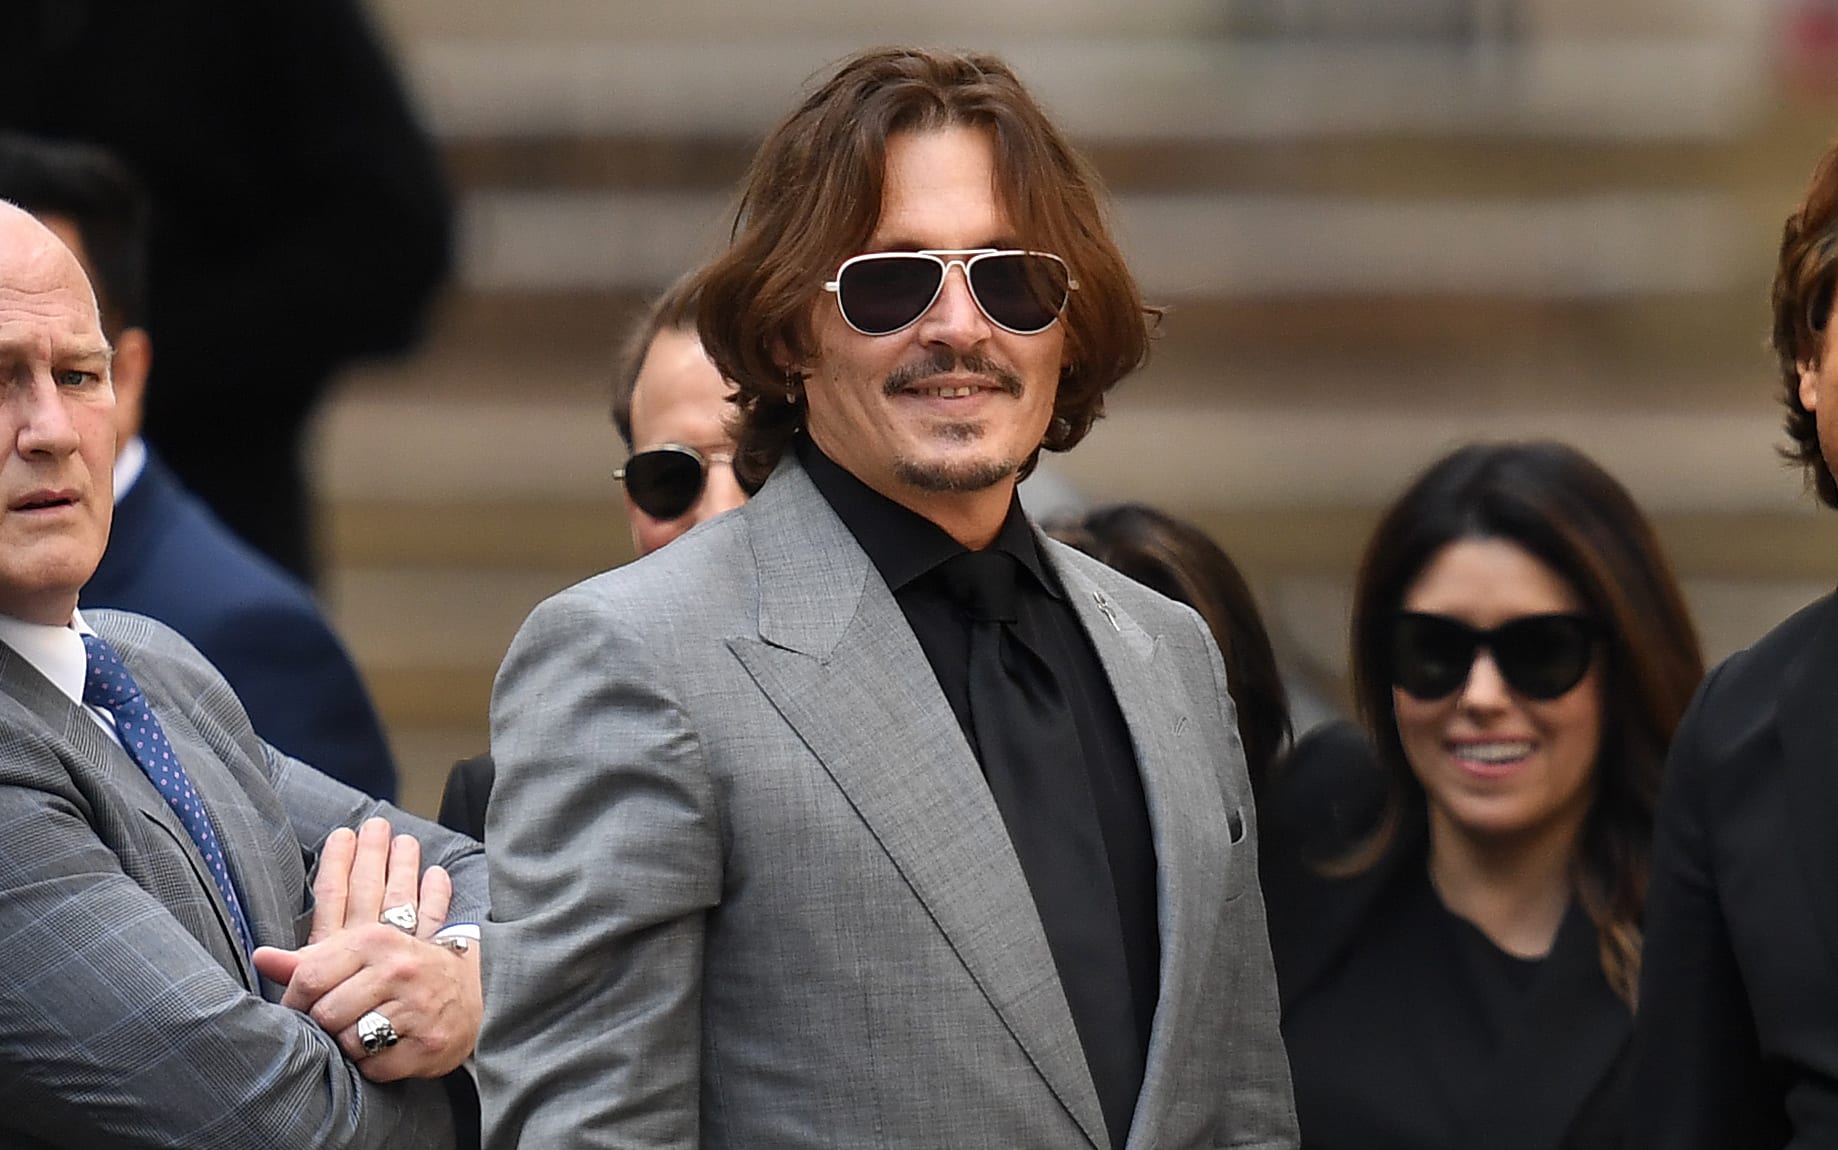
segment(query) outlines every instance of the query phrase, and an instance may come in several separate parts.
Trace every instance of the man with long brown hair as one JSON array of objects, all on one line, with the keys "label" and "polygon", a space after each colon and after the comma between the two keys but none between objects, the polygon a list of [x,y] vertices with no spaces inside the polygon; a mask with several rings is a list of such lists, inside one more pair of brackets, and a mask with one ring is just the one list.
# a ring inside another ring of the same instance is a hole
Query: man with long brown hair
[{"label": "man with long brown hair", "polygon": [[508,653],[493,702],[493,751],[502,772],[489,814],[494,899],[488,1020],[479,1063],[489,1146],[1155,1148],[1294,1147],[1296,1134],[1258,883],[1251,795],[1219,653],[1198,617],[1036,532],[1014,495],[1040,451],[1072,448],[1101,414],[1104,394],[1145,357],[1149,312],[1105,227],[1095,178],[999,59],[887,48],[849,59],[770,135],[753,164],[731,246],[696,277],[702,344],[737,389],[736,471],[758,497],[639,562],[582,584],[537,608]]},{"label": "man with long brown hair", "polygon": [[[1711,1150],[1838,1145],[1838,772],[1838,596],[1827,594],[1710,672],[1676,731],[1658,811],[1635,1044],[1632,1145],[1643,1150]],[[1773,343],[1789,441],[1782,454],[1804,468],[1808,487],[1829,507],[1838,508],[1838,349],[1833,340],[1838,301],[1838,145],[1818,163],[1804,198],[1785,221],[1773,286]]]}]

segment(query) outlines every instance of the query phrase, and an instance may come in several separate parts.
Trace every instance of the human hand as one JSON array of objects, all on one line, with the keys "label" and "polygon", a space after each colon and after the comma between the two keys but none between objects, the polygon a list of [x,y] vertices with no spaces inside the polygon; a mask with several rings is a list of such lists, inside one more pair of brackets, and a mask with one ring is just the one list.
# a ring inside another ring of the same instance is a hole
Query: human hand
[{"label": "human hand", "polygon": [[[311,1015],[375,1081],[445,1074],[470,1054],[482,1011],[477,949],[460,954],[428,942],[445,921],[452,892],[450,877],[438,865],[419,876],[420,843],[410,834],[391,837],[388,823],[380,818],[367,821],[356,834],[343,828],[327,836],[314,884],[316,907],[306,946],[296,950],[258,947],[253,960],[263,975],[288,986],[281,1004]],[[403,1040],[397,1046],[369,1056],[355,1033],[356,1020],[373,1009],[385,1016]],[[414,907],[418,921],[412,934],[380,921],[383,908]]]}]

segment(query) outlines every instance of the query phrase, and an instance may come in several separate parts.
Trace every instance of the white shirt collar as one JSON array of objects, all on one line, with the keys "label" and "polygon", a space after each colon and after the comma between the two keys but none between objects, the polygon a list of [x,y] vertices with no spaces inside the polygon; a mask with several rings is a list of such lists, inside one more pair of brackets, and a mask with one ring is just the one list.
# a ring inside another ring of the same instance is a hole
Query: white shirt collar
[{"label": "white shirt collar", "polygon": [[80,706],[87,673],[87,654],[80,635],[94,633],[82,619],[79,612],[73,611],[71,624],[64,626],[36,624],[0,615],[0,640],[15,651],[73,701]]},{"label": "white shirt collar", "polygon": [[113,499],[117,505],[127,495],[141,475],[146,465],[148,452],[144,440],[138,435],[131,438],[119,451],[113,467]]}]

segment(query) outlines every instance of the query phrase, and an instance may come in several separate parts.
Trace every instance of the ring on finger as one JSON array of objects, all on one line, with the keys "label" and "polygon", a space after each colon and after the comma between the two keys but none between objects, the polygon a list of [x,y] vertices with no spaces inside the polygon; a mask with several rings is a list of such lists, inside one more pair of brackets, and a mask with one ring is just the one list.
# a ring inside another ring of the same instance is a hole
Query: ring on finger
[{"label": "ring on finger", "polygon": [[383,909],[379,917],[379,921],[409,934],[414,934],[419,926],[419,918],[416,906],[412,903],[403,903]]},{"label": "ring on finger", "polygon": [[400,1040],[400,1036],[387,1016],[373,1010],[362,1015],[356,1025],[357,1037],[367,1055],[375,1055],[397,1044]]}]

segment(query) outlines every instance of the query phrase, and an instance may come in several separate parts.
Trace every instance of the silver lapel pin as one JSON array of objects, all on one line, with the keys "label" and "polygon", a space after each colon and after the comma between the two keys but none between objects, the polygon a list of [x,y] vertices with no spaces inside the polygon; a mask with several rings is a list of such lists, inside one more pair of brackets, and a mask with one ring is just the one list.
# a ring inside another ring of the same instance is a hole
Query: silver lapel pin
[{"label": "silver lapel pin", "polygon": [[1121,632],[1121,628],[1112,605],[1101,591],[1094,591],[1093,596],[1097,607],[1111,625],[1114,631]]}]

